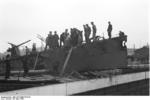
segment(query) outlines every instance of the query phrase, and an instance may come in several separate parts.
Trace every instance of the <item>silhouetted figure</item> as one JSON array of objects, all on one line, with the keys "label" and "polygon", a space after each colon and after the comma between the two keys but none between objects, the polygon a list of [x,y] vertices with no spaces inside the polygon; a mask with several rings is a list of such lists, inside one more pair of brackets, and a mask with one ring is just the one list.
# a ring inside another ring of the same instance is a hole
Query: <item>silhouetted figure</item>
[{"label": "silhouetted figure", "polygon": [[64,46],[66,50],[70,50],[69,49],[71,46],[71,39],[70,35],[67,35],[67,36],[64,42]]},{"label": "silhouetted figure", "polygon": [[29,55],[30,53],[30,51],[28,47],[26,45],[25,50],[26,55]]},{"label": "silhouetted figure", "polygon": [[27,75],[29,71],[28,65],[28,61],[27,58],[28,60],[27,56],[23,56],[25,57],[22,59],[23,70],[24,69],[23,77],[27,76]]},{"label": "silhouetted figure", "polygon": [[119,32],[119,36],[121,37],[125,35],[124,32],[120,31]]},{"label": "silhouetted figure", "polygon": [[93,40],[94,42],[96,39],[96,35],[97,29],[95,24],[94,26],[94,22],[91,22],[93,33],[93,38],[92,36]]},{"label": "silhouetted figure", "polygon": [[50,50],[51,47],[52,49],[52,42],[53,38],[52,31],[50,31],[46,39],[46,44],[45,49],[46,51],[48,46]]},{"label": "silhouetted figure", "polygon": [[84,32],[79,30],[78,33],[78,45],[82,45],[83,39],[83,37],[82,32]]},{"label": "silhouetted figure", "polygon": [[126,47],[126,45],[127,39],[124,32],[120,31],[119,30],[119,35],[121,42],[121,47],[127,48]]},{"label": "silhouetted figure", "polygon": [[87,29],[86,31],[86,25],[83,25],[83,28],[85,40],[86,42],[86,33]]},{"label": "silhouetted figure", "polygon": [[32,51],[33,53],[36,52],[36,43],[33,43],[32,47]]},{"label": "silhouetted figure", "polygon": [[62,46],[62,42],[64,46],[65,45],[65,41],[69,34],[68,31],[68,29],[65,29],[65,33],[64,31],[60,36],[60,48]]},{"label": "silhouetted figure", "polygon": [[10,62],[10,57],[9,53],[6,57],[5,64],[6,64],[5,77],[6,81],[10,76],[11,67]]},{"label": "silhouetted figure", "polygon": [[64,46],[65,37],[64,36],[64,31],[60,36],[60,47],[62,47],[62,42]]},{"label": "silhouetted figure", "polygon": [[110,39],[111,38],[112,26],[110,21],[107,23],[109,24],[107,30],[109,38]]},{"label": "silhouetted figure", "polygon": [[73,46],[77,46],[78,42],[78,29],[75,28],[71,28],[71,45]]},{"label": "silhouetted figure", "polygon": [[90,43],[90,38],[89,38],[91,34],[91,29],[89,25],[87,23],[86,26],[86,30],[87,38],[86,36],[87,40],[87,43]]},{"label": "silhouetted figure", "polygon": [[87,29],[86,25],[83,25],[84,32],[85,42],[87,43],[88,40]]},{"label": "silhouetted figure", "polygon": [[58,48],[59,47],[59,43],[58,39],[59,41],[59,37],[56,30],[54,33],[53,39],[54,43],[53,41],[54,45],[53,43],[54,47],[54,48]]}]

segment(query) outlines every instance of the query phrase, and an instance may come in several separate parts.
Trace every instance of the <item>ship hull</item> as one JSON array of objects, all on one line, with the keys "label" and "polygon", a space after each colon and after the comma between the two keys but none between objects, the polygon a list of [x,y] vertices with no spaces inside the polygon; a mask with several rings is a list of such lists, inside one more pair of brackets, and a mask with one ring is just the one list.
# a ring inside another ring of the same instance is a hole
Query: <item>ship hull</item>
[{"label": "ship hull", "polygon": [[49,57],[47,60],[46,64],[48,69],[52,72],[55,72],[60,73],[63,71],[65,74],[70,73],[75,71],[78,72],[84,71],[99,70],[111,69],[120,68],[125,68],[127,65],[127,48],[122,46],[122,39],[119,37],[116,38],[103,40],[93,42],[88,44],[84,44],[80,46],[73,48],[73,49],[67,62],[68,63],[65,63],[69,52],[66,52],[64,48],[58,49],[54,51],[49,51],[48,55]]}]

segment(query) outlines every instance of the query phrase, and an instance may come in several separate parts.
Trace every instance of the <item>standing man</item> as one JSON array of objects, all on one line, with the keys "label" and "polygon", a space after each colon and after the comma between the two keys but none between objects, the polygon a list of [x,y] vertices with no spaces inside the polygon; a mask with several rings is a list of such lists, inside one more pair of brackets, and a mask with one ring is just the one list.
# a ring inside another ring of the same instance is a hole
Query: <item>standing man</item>
[{"label": "standing man", "polygon": [[87,24],[86,23],[87,33],[87,43],[90,43],[90,41],[91,29],[89,25]]},{"label": "standing man", "polygon": [[24,69],[23,77],[27,76],[27,75],[29,71],[28,64],[27,56],[26,54],[22,60],[23,69]]},{"label": "standing man", "polygon": [[62,47],[62,42],[64,45],[64,31],[60,36],[60,47]]},{"label": "standing man", "polygon": [[111,38],[112,26],[110,21],[107,23],[109,24],[107,30],[109,38],[110,39]]},{"label": "standing man", "polygon": [[33,43],[32,48],[32,52],[35,53],[36,51],[36,43]]},{"label": "standing man", "polygon": [[84,35],[86,43],[87,43],[87,30],[86,25],[83,25],[84,33]]},{"label": "standing man", "polygon": [[28,47],[26,45],[25,49],[26,55],[29,55],[30,53],[30,51]]},{"label": "standing man", "polygon": [[93,33],[93,41],[94,41],[97,39],[95,38],[96,36],[97,29],[95,24],[94,26],[94,22],[91,22]]},{"label": "standing man", "polygon": [[83,39],[82,31],[83,33],[83,31],[78,30],[78,45],[82,45]]},{"label": "standing man", "polygon": [[60,48],[62,46],[62,42],[64,46],[65,45],[65,41],[66,39],[69,35],[68,29],[65,29],[65,33],[64,31],[60,36]]},{"label": "standing man", "polygon": [[10,72],[11,68],[10,61],[10,56],[9,53],[6,57],[5,64],[6,64],[5,77],[6,81],[10,76]]},{"label": "standing man", "polygon": [[52,32],[51,30],[46,38],[46,44],[45,49],[46,51],[48,46],[50,50],[51,47],[52,49],[52,44],[51,46],[52,42],[51,44],[53,36],[52,33]]},{"label": "standing man", "polygon": [[58,39],[59,41],[59,37],[56,30],[55,32],[54,30],[54,37],[53,35],[54,44],[54,48],[58,48],[59,47],[59,43]]}]

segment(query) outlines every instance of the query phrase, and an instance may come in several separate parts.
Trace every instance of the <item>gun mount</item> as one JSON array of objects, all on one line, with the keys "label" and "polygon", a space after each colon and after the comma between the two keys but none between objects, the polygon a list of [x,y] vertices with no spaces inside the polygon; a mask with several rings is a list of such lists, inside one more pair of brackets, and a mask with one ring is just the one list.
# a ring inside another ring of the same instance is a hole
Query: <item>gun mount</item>
[{"label": "gun mount", "polygon": [[20,52],[18,47],[31,41],[32,40],[27,40],[29,41],[26,41],[17,45],[16,45],[12,43],[7,42],[9,43],[7,44],[11,44],[9,45],[13,46],[6,51],[11,52],[11,56],[14,57],[20,56]]}]

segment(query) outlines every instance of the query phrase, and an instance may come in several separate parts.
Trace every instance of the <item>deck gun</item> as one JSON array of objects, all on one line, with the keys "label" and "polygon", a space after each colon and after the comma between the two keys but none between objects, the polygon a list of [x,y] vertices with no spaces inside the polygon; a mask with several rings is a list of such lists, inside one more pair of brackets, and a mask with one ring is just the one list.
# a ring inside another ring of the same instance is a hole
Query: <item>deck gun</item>
[{"label": "deck gun", "polygon": [[7,43],[11,45],[11,49],[10,47],[8,50],[6,51],[11,52],[11,56],[13,57],[20,56],[20,52],[18,47],[31,41],[32,40],[27,40],[29,41],[26,41],[17,45],[14,44],[9,42]]}]

